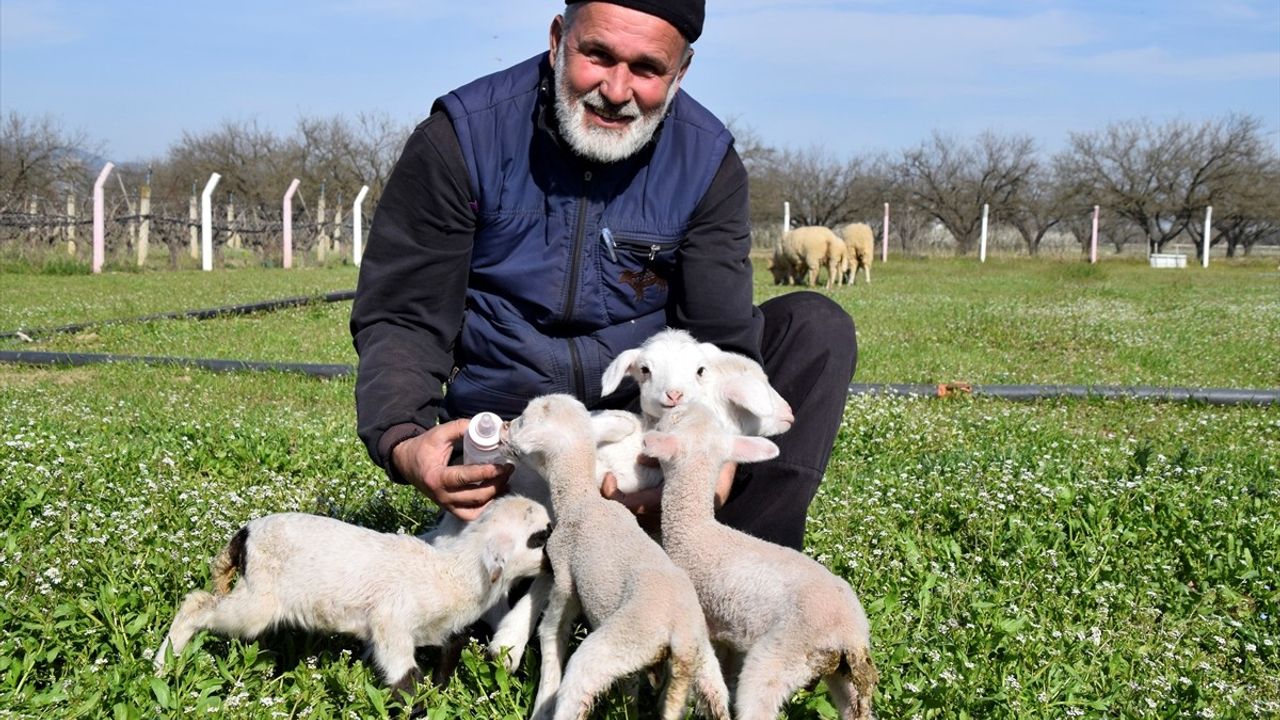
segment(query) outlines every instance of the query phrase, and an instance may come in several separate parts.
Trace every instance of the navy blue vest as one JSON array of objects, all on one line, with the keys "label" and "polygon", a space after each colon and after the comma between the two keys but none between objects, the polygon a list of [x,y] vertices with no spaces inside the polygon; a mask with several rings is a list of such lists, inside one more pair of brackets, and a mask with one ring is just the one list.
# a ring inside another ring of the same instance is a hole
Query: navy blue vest
[{"label": "navy blue vest", "polygon": [[667,324],[668,287],[691,215],[711,183],[731,143],[731,135],[712,114],[680,90],[652,143],[631,159],[601,166],[578,159],[537,119],[555,95],[547,53],[466,85],[437,100],[451,119],[468,168],[478,212],[463,325],[454,354],[456,367],[444,398],[446,417],[467,417],[488,409],[509,418],[519,414],[531,398],[548,393],[570,393],[591,407],[600,400],[602,371],[621,351],[633,347]]}]

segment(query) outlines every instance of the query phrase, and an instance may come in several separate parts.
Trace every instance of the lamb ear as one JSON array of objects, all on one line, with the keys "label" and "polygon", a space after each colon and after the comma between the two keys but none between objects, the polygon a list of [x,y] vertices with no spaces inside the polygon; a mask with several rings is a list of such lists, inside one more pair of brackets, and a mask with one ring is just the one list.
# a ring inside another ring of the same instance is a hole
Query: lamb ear
[{"label": "lamb ear", "polygon": [[602,379],[601,395],[606,396],[615,391],[621,382],[632,370],[635,362],[640,353],[638,347],[625,351],[618,355],[605,370]]},{"label": "lamb ear", "polygon": [[656,431],[648,431],[643,438],[643,450],[644,454],[660,461],[669,460],[675,455],[679,448],[679,439],[675,434]]},{"label": "lamb ear", "polygon": [[772,459],[778,456],[780,451],[776,444],[765,438],[746,436],[739,436],[734,438],[732,461],[739,463],[753,463]]},{"label": "lamb ear", "polygon": [[502,574],[506,563],[515,548],[515,539],[510,533],[503,532],[492,537],[486,544],[482,556],[482,563],[485,571],[488,575],[490,584],[496,583]]},{"label": "lamb ear", "polygon": [[632,419],[611,413],[605,413],[592,416],[592,433],[597,444],[606,443],[615,443],[626,437],[637,428],[637,424]]},{"label": "lamb ear", "polygon": [[725,399],[738,406],[757,418],[768,418],[774,413],[774,405],[772,399],[773,390],[766,384],[756,379],[743,377],[740,381],[729,384],[724,391]]}]

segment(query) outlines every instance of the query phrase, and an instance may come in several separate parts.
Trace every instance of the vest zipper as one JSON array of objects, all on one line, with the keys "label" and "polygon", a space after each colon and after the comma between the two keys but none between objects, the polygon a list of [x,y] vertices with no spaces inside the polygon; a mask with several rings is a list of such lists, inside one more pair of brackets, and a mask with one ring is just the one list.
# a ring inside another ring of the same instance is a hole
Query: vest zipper
[{"label": "vest zipper", "polygon": [[[580,201],[576,228],[572,251],[569,291],[566,305],[562,318],[562,322],[568,322],[571,317],[575,303],[579,278],[588,202],[587,190],[585,186]],[[592,179],[592,173],[588,170],[583,173],[584,184],[589,184]]]},{"label": "vest zipper", "polygon": [[[589,199],[587,189],[592,179],[592,172],[588,170],[583,173],[584,186],[580,202],[572,253],[570,282],[568,299],[562,320],[566,323],[571,318],[576,299],[578,283],[580,282],[581,260],[585,235],[585,224]],[[585,378],[578,351],[572,337],[567,337],[569,357],[572,372],[573,394],[578,397],[585,397]]]}]

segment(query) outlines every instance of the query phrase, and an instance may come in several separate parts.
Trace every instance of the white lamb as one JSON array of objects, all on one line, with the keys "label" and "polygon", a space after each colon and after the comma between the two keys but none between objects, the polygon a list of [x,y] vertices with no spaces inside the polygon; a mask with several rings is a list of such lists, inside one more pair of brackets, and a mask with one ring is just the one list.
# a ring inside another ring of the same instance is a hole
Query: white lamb
[{"label": "white lamb", "polygon": [[640,404],[645,428],[651,430],[670,409],[694,400],[703,399],[726,427],[742,434],[769,436],[785,432],[795,422],[792,410],[783,398],[770,386],[764,370],[750,358],[721,350],[712,343],[698,343],[687,331],[668,328],[652,336],[640,346],[623,352],[607,367],[602,377],[602,394],[607,395],[615,391],[625,378],[630,377],[638,384]]},{"label": "white lamb", "polygon": [[[762,367],[750,358],[721,350],[711,343],[698,343],[686,330],[666,329],[648,338],[641,346],[624,351],[604,370],[601,393],[608,396],[629,376],[638,383],[642,416],[624,411],[596,411],[591,418],[591,435],[596,443],[597,487],[607,471],[614,474],[618,489],[627,494],[661,484],[661,469],[640,462],[644,430],[651,429],[670,408],[697,398],[704,399],[724,426],[739,434],[770,436],[787,431],[795,420],[790,406],[770,385]],[[513,607],[504,600],[484,616],[494,632],[487,649],[492,657],[503,657],[508,671],[518,666],[551,584],[541,577]],[[550,491],[545,480],[527,467],[518,466],[510,481],[509,492],[530,497],[550,506]],[[428,538],[456,534],[465,524],[449,514]]]},{"label": "white lamb", "polygon": [[[472,623],[519,579],[539,573],[545,558],[544,549],[551,527],[547,510],[536,502],[515,496],[497,499],[458,535],[430,545],[416,537],[378,532],[330,518],[298,513],[273,514],[253,520],[240,529],[212,563],[214,594],[199,589],[187,595],[153,661],[161,671],[169,647],[179,655],[197,631],[208,629],[223,635],[249,640],[276,626],[355,635],[368,643],[375,664],[394,689],[411,694],[421,675],[414,658],[415,646],[441,645]],[[242,575],[232,591],[231,584],[237,572]]]},{"label": "white lamb", "polygon": [[736,437],[723,431],[709,410],[695,403],[674,409],[645,438],[645,453],[660,460],[665,478],[662,502],[662,543],[674,563],[687,572],[696,589],[715,644],[728,650],[739,669],[735,685],[734,717],[740,720],[773,720],[792,693],[818,675],[823,677],[843,720],[871,718],[871,698],[878,676],[870,655],[870,632],[866,615],[850,585],[802,553],[754,538],[716,522],[713,513],[714,484],[724,461],[746,462],[776,457],[777,447],[762,438]]},{"label": "white lamb", "polygon": [[[667,659],[668,677],[660,715],[669,720],[683,717],[690,690],[694,688],[714,718],[728,719],[728,694],[710,642],[697,596],[688,578],[638,526],[623,505],[601,497],[596,479],[594,443],[590,436],[590,417],[584,405],[569,395],[551,395],[536,398],[508,428],[507,442],[513,454],[549,480],[558,523],[546,550],[552,566],[553,588],[539,631],[542,650],[542,672],[534,708],[534,720],[586,719],[595,698],[619,678]],[[561,675],[571,624],[581,611],[594,629],[577,649]]]}]

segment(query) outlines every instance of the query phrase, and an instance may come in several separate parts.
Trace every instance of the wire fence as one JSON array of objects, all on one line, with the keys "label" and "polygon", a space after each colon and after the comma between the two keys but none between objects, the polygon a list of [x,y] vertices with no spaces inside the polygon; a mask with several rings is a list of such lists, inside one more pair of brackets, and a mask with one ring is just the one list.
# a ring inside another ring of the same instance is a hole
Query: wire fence
[{"label": "wire fence", "polygon": [[[199,200],[193,195],[187,203],[164,202],[152,204],[144,191],[138,198],[125,198],[119,193],[103,206],[104,254],[108,265],[181,268],[199,263],[202,225]],[[69,194],[62,203],[34,197],[24,203],[0,202],[0,253],[41,262],[61,257],[83,262],[91,257],[94,219],[91,203]],[[282,207],[241,206],[228,202],[213,206],[211,216],[212,241],[215,265],[282,264],[285,225]],[[318,265],[351,260],[352,213],[341,205],[327,209],[322,196],[313,209],[304,205],[293,210],[290,226],[294,265]],[[372,213],[361,216],[361,233],[367,234]]]}]

